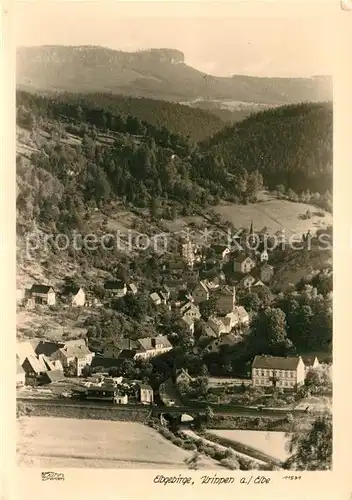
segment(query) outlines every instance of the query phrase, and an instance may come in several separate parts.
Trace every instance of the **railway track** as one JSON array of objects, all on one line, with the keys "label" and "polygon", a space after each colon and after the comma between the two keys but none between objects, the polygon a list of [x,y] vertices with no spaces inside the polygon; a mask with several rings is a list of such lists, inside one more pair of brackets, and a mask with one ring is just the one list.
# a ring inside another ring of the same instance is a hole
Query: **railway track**
[{"label": "railway track", "polygon": [[[135,404],[117,405],[112,402],[101,401],[103,402],[67,399],[21,398],[17,398],[17,401],[38,406],[47,406],[51,404],[52,406],[77,407],[87,408],[92,410],[107,409],[117,411],[145,410],[156,416],[162,414],[177,414],[184,413],[197,414],[201,413],[205,410],[201,408],[183,406],[177,407],[169,407],[153,406],[152,408],[148,405]],[[218,415],[229,416],[229,415],[238,416],[259,417],[282,418],[290,411],[279,409],[259,409],[239,406],[226,409],[213,409],[214,413]],[[298,415],[306,414],[305,410],[293,410],[289,412]]]}]

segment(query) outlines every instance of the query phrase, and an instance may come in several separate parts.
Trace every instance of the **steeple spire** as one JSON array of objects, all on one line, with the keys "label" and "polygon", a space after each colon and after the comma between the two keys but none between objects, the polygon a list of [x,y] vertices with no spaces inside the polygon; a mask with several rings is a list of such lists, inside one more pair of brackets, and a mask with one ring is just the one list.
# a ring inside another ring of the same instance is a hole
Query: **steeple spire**
[{"label": "steeple spire", "polygon": [[252,235],[254,234],[253,227],[253,221],[251,221],[250,230],[249,229],[249,234]]}]

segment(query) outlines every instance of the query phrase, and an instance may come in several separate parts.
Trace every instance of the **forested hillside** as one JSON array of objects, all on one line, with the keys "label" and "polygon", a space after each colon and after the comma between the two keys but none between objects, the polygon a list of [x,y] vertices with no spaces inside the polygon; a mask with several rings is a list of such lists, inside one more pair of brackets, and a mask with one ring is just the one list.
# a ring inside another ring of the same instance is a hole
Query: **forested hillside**
[{"label": "forested hillside", "polygon": [[[99,93],[87,94],[74,94],[65,93],[53,95],[50,101],[66,106],[62,114],[74,116],[74,109],[78,108],[85,109],[94,107],[104,109],[105,116],[97,126],[112,128],[110,115],[121,116],[123,120],[130,116],[155,127],[159,129],[167,129],[170,133],[189,137],[195,141],[202,140],[220,131],[224,126],[223,120],[210,113],[209,111],[160,100],[143,98],[135,98],[117,95]],[[18,102],[21,103],[23,97],[25,102],[31,102],[30,95],[18,92]],[[44,105],[45,101],[41,101],[36,96],[30,106]],[[81,114],[83,121],[87,118]]]},{"label": "forested hillside", "polygon": [[251,117],[238,126],[226,130],[200,147],[186,137],[172,133],[165,127],[160,128],[129,114],[112,111],[110,106],[101,106],[91,100],[77,101],[70,96],[47,97],[17,92],[17,123],[30,134],[31,148],[27,153],[32,165],[30,169],[25,166],[23,158],[18,160],[18,211],[24,213],[33,211],[44,221],[52,221],[63,228],[79,226],[88,207],[99,206],[117,198],[138,207],[150,209],[155,212],[160,199],[166,200],[171,212],[175,210],[174,205],[186,215],[196,208],[218,203],[223,198],[240,204],[256,200],[257,193],[265,184],[272,188],[279,184],[298,192],[308,189],[322,193],[331,188],[332,172],[332,111],[328,105],[303,105],[276,109]]},{"label": "forested hillside", "polygon": [[[36,281],[48,281],[59,287],[71,277],[91,296],[105,302],[100,314],[86,316],[78,325],[87,329],[90,345],[97,349],[126,338],[135,338],[161,333],[171,336],[174,349],[161,358],[157,375],[168,377],[169,366],[186,368],[197,373],[204,363],[214,375],[244,375],[254,355],[260,353],[284,355],[302,350],[331,350],[331,264],[317,245],[297,252],[297,265],[306,271],[305,278],[294,288],[288,287],[271,302],[270,294],[237,294],[238,300],[253,316],[252,333],[235,346],[214,353],[194,354],[189,334],[179,317],[165,308],[162,313],[155,309],[148,296],[172,275],[168,254],[163,260],[150,248],[145,251],[135,251],[116,244],[121,232],[126,238],[129,230],[149,236],[165,231],[174,239],[179,238],[179,230],[171,225],[188,218],[186,228],[192,227],[189,215],[207,215],[198,224],[199,232],[208,227],[209,218],[214,228],[225,227],[209,207],[228,199],[234,212],[241,208],[238,204],[254,201],[264,184],[275,187],[281,181],[280,193],[294,189],[298,192],[314,185],[321,189],[331,173],[325,156],[332,159],[331,110],[328,105],[304,105],[281,108],[250,117],[237,127],[229,128],[206,143],[199,144],[184,136],[128,113],[118,99],[114,109],[114,98],[81,99],[66,95],[46,96],[17,92],[17,211],[18,263],[23,275],[23,288]],[[138,284],[138,295],[116,300],[108,299],[103,285],[106,279],[120,279]],[[290,254],[283,252],[269,256],[278,279],[272,284],[280,290],[282,281],[287,282],[284,266],[294,269]],[[104,237],[104,244],[91,249],[89,243],[77,247],[70,244],[76,235]],[[71,330],[79,321],[61,322],[59,309],[44,332],[51,331],[53,323]],[[309,194],[311,201],[331,204],[330,192],[320,196],[318,192]],[[313,176],[307,158],[321,160]],[[206,261],[202,276],[211,278],[213,270]],[[64,248],[58,243],[57,236],[67,238],[69,244]],[[26,324],[25,331],[39,329]],[[262,206],[258,201],[256,211],[261,214]],[[230,229],[244,227],[227,224]],[[318,269],[322,271],[318,277],[313,273]],[[316,265],[318,253],[322,264]]]},{"label": "forested hillside", "polygon": [[286,189],[290,188],[297,192],[308,190],[323,193],[332,186],[333,159],[332,155],[333,125],[332,105],[327,103],[314,104],[310,103],[280,107],[264,111],[251,116],[238,124],[226,128],[213,137],[202,144],[202,151],[209,153],[222,160],[229,172],[237,173],[239,169],[244,169],[248,172],[258,170],[263,176],[265,184],[271,189],[275,189],[277,185],[283,185]]}]

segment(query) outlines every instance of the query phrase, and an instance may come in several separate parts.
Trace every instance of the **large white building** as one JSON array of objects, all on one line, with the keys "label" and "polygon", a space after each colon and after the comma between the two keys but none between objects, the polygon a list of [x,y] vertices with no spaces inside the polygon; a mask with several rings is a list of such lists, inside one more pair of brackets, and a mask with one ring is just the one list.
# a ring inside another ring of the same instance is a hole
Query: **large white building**
[{"label": "large white building", "polygon": [[281,357],[265,355],[260,355],[256,356],[252,364],[252,382],[254,387],[276,387],[284,389],[296,390],[300,386],[304,384],[305,376],[305,366],[301,356]]}]

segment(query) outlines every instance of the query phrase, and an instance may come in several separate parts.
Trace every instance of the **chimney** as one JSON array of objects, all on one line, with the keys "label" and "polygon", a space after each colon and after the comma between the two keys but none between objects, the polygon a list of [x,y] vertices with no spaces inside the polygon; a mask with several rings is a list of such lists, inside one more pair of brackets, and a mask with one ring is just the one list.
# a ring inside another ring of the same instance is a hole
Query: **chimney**
[{"label": "chimney", "polygon": [[154,338],[151,339],[151,344],[154,349],[156,346],[156,339]]}]

